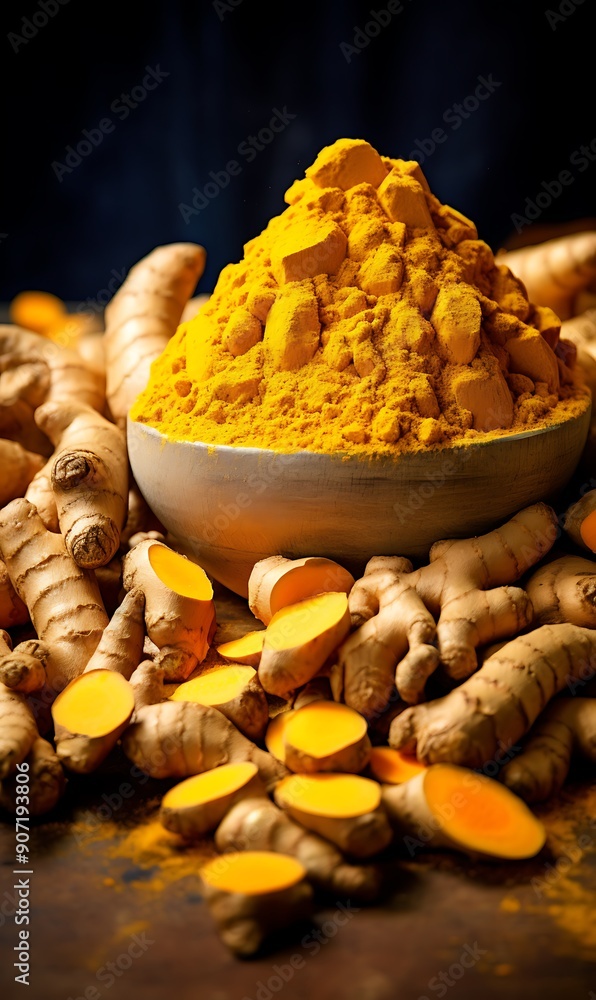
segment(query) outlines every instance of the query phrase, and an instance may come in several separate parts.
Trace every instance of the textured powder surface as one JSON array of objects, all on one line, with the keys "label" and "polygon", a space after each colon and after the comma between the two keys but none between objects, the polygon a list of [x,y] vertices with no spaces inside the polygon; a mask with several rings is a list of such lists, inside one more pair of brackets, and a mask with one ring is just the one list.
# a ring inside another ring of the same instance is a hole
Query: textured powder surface
[{"label": "textured powder surface", "polygon": [[571,345],[559,340],[560,322],[551,310],[530,305],[523,286],[479,238],[473,223],[432,195],[417,162],[382,157],[365,141],[343,139],[321,151],[315,162],[285,195],[290,206],[245,247],[244,260],[224,267],[212,296],[193,320],[181,325],[163,355],[153,365],[150,383],[131,411],[131,417],[174,439],[296,452],[395,454],[551,426],[579,414],[586,406],[586,394]]}]

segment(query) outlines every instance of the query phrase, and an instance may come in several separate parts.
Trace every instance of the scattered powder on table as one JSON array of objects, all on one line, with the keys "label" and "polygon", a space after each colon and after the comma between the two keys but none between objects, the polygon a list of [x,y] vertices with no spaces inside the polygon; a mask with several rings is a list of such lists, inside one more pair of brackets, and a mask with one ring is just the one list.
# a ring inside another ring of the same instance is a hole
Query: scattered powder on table
[{"label": "scattered powder on table", "polygon": [[273,449],[280,452],[391,454],[493,437],[558,424],[586,409],[587,396],[571,345],[559,339],[560,321],[550,309],[530,304],[524,287],[478,237],[475,225],[458,211],[442,203],[432,194],[417,162],[382,157],[366,141],[343,139],[326,148],[286,194],[289,207],[245,246],[244,260],[224,267],[213,294],[195,318],[183,324],[153,367],[149,384],[132,409],[132,417],[174,439]]}]

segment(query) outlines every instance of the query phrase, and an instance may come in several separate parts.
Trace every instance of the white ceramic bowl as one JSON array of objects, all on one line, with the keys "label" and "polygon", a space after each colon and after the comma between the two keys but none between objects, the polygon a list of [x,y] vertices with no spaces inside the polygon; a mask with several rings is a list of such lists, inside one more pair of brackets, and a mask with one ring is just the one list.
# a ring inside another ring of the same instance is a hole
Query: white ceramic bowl
[{"label": "white ceramic bowl", "polygon": [[277,553],[293,557],[316,555],[329,556],[358,572],[372,555],[393,554],[424,558],[433,542],[446,537],[464,537],[488,531],[524,506],[549,497],[567,483],[577,465],[588,433],[590,410],[589,402],[580,416],[547,429],[515,434],[482,443],[397,456],[368,459],[303,452],[287,455],[268,450],[172,441],[146,425],[128,421],[129,454],[133,474],[149,505],[169,531],[178,536],[206,570],[233,591],[246,597],[248,576],[256,560]]}]

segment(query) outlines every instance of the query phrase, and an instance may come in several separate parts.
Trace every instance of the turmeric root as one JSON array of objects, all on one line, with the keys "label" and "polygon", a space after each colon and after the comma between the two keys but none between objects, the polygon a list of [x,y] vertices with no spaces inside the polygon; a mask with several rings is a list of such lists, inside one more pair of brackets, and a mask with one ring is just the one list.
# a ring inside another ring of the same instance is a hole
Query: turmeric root
[{"label": "turmeric root", "polygon": [[552,308],[563,320],[572,315],[574,300],[578,293],[596,279],[596,232],[580,232],[509,252],[498,260],[503,261],[524,284],[530,301]]},{"label": "turmeric root", "polygon": [[436,764],[407,781],[397,785],[386,785],[383,789],[383,804],[397,834],[403,837],[404,844],[411,854],[419,847],[444,847],[490,858],[517,859],[533,857],[543,848],[546,838],[546,831],[521,800],[493,779],[449,764]]},{"label": "turmeric root", "polygon": [[271,787],[288,772],[281,763],[246,738],[216,709],[194,703],[168,700],[159,704],[147,705],[136,710],[133,721],[122,735],[122,746],[128,758],[144,772],[155,778],[176,777],[182,778],[207,771],[223,764],[250,761],[255,763],[267,788]]},{"label": "turmeric root", "polygon": [[596,763],[596,699],[569,697],[554,700],[535,723],[521,751],[503,767],[500,776],[505,785],[527,802],[540,802],[557,793],[562,787],[569,773],[573,752],[577,753],[593,763]]},{"label": "turmeric root", "polygon": [[459,680],[469,676],[477,667],[476,647],[516,633],[529,624],[533,616],[530,601],[522,589],[505,585],[518,579],[551,548],[556,535],[556,519],[553,509],[540,503],[524,509],[500,528],[475,539],[439,541],[431,548],[429,564],[415,571],[405,558],[377,557],[369,561],[364,577],[355,584],[349,599],[353,625],[360,626],[339,649],[337,668],[332,675],[335,699],[342,700],[368,718],[381,712],[389,702],[396,683],[400,698],[413,705],[422,699],[426,681],[440,663],[451,678]]},{"label": "turmeric root", "polygon": [[29,613],[27,607],[17,594],[13,586],[7,569],[3,561],[0,558],[0,629],[6,629],[27,623],[29,620]]},{"label": "turmeric root", "polygon": [[[38,640],[27,640],[17,645],[14,649],[6,651],[0,641],[0,680],[7,688],[27,694],[41,690],[46,682],[45,661],[47,652]],[[0,629],[0,639],[3,633]]]},{"label": "turmeric root", "polygon": [[51,466],[51,484],[56,503],[59,526],[65,540],[67,549],[75,561],[84,568],[91,569],[104,565],[112,559],[120,546],[120,532],[125,522],[128,491],[128,471],[126,441],[122,432],[89,406],[45,403],[36,412],[36,422],[56,447]]},{"label": "turmeric root", "polygon": [[384,784],[401,784],[409,780],[424,770],[425,766],[412,757],[390,747],[376,746],[371,749],[369,765],[369,771],[374,779]]},{"label": "turmeric root", "polygon": [[252,740],[261,740],[269,722],[269,710],[267,700],[254,668],[241,665],[215,667],[180,685],[171,697],[175,701],[190,701],[216,708],[238,728],[240,732]]},{"label": "turmeric root", "polygon": [[20,764],[24,761],[38,736],[38,732],[34,717],[26,702],[24,695],[16,691],[11,690],[0,683],[0,780],[6,778]]},{"label": "turmeric root", "polygon": [[98,644],[108,621],[95,579],[90,572],[79,567],[68,553],[62,536],[46,530],[35,508],[25,498],[13,501],[0,512],[0,549],[15,591],[30,610],[32,621],[40,641],[47,649],[46,668],[48,685],[56,694],[71,680],[82,672]]},{"label": "turmeric root", "polygon": [[532,603],[536,623],[541,624],[557,624],[566,622],[588,628],[596,628],[596,562],[569,554],[539,568],[526,583],[526,591]]},{"label": "turmeric root", "polygon": [[285,607],[274,615],[266,631],[259,667],[259,678],[265,691],[282,697],[308,682],[321,668],[349,631],[350,619],[346,593],[325,593]]},{"label": "turmeric root", "polygon": [[275,789],[274,796],[276,803],[301,825],[334,843],[342,852],[357,858],[368,858],[384,850],[392,840],[392,833],[386,816],[381,806],[381,789],[377,783],[365,778],[350,774],[322,774],[310,775],[294,774],[279,782]]},{"label": "turmeric root", "polygon": [[336,896],[343,896],[365,902],[371,902],[379,896],[381,889],[381,870],[373,864],[360,865],[348,863],[338,849],[328,841],[306,830],[275,805],[270,799],[261,797],[253,798],[244,797],[233,805],[218,827],[215,836],[215,845],[220,852],[248,850],[270,850],[295,857],[304,865],[310,881],[317,887]]},{"label": "turmeric root", "polygon": [[596,631],[570,624],[544,625],[527,635],[517,637],[488,658],[474,675],[446,696],[405,710],[392,723],[389,740],[391,746],[417,756],[420,761],[427,763],[447,762],[481,769],[488,761],[498,760],[501,752],[522,738],[553,696],[570,684],[594,676],[596,669]]},{"label": "turmeric root", "polygon": [[591,490],[570,506],[565,515],[563,523],[564,530],[575,544],[591,552],[596,552],[596,490]]},{"label": "turmeric root", "polygon": [[97,768],[113,748],[131,719],[134,707],[134,691],[128,681],[139,663],[143,652],[144,628],[143,614],[144,602],[142,592],[136,589],[128,594],[106,628],[95,651],[81,675],[73,680],[58,696],[51,707],[55,728],[56,751],[61,761],[71,770],[80,773],[88,773]]},{"label": "turmeric root", "polygon": [[305,920],[311,916],[313,899],[312,888],[306,880],[306,869],[295,858],[267,851],[253,851],[228,854],[214,859],[201,869],[205,898],[223,943],[236,954],[245,957],[256,954],[269,934]]},{"label": "turmeric root", "polygon": [[24,762],[27,766],[26,772],[28,780],[27,787],[22,783],[17,783],[15,775],[11,775],[0,782],[0,805],[11,812],[17,812],[18,801],[25,793],[28,797],[28,813],[34,817],[48,812],[54,808],[64,793],[66,781],[60,762],[50,743],[37,735]]},{"label": "turmeric root", "polygon": [[256,766],[249,761],[222,765],[204,773],[188,778],[173,787],[163,798],[160,811],[160,821],[165,828],[187,839],[199,838],[214,830],[236,802],[247,797],[267,796]]},{"label": "turmeric root", "polygon": [[258,667],[261,658],[262,650],[265,634],[265,630],[252,631],[237,639],[229,641],[218,646],[217,651],[223,658],[232,662]]},{"label": "turmeric root", "polygon": [[129,408],[147,383],[151,364],[162,352],[179,324],[182,312],[203,271],[205,263],[205,250],[201,247],[187,242],[157,248],[132,268],[125,281],[106,308],[106,329],[105,338],[107,373],[107,397],[113,419],[119,427],[124,428]]},{"label": "turmeric root", "polygon": [[125,556],[123,564],[123,584],[126,591],[139,586],[145,597],[145,619],[148,637],[161,651],[160,659],[167,681],[185,680],[206,655],[215,630],[215,611],[212,586],[202,568],[158,541],[146,540],[134,546]]},{"label": "turmeric root", "polygon": [[370,757],[371,746],[367,733],[367,724],[364,718],[348,707],[331,701],[318,700],[293,711],[283,733],[285,749],[284,762],[290,770],[302,773],[314,773],[323,771],[359,773],[365,768]]},{"label": "turmeric root", "polygon": [[291,560],[278,555],[261,560],[255,564],[249,579],[248,590],[248,601],[251,612],[267,626],[274,615],[283,608],[300,602],[314,596],[328,592],[343,592],[348,595],[355,581],[350,573],[337,563],[329,559],[317,557],[310,557]]},{"label": "turmeric root", "polygon": [[23,495],[37,510],[44,526],[50,531],[57,533],[60,531],[56,498],[52,485],[53,454],[32,479]]},{"label": "turmeric root", "polygon": [[44,459],[39,455],[26,450],[16,442],[8,440],[0,439],[0,507],[14,499],[23,496],[34,475],[44,466]]},{"label": "turmeric root", "polygon": [[26,355],[28,361],[47,366],[49,373],[49,386],[45,400],[72,404],[78,402],[92,407],[102,413],[105,403],[105,381],[102,375],[84,360],[78,352],[66,347],[61,347],[44,337],[15,326],[0,325],[0,359],[8,359]]},{"label": "turmeric root", "polygon": [[137,714],[144,707],[157,705],[164,701],[166,694],[164,687],[164,671],[162,666],[150,659],[144,659],[133,673],[130,679],[135,705],[135,712],[132,721],[136,721]]}]

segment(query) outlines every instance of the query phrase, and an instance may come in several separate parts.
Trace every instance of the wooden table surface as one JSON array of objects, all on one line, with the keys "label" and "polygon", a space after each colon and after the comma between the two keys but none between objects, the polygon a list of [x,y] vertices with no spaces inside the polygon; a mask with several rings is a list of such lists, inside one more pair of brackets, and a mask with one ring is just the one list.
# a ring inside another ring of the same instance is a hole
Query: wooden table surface
[{"label": "wooden table surface", "polygon": [[[150,1000],[269,1000],[417,1000],[444,997],[453,1000],[588,1000],[596,994],[596,785],[578,777],[559,798],[540,811],[549,831],[548,847],[534,861],[506,864],[477,863],[456,855],[428,853],[387,862],[385,900],[379,905],[363,909],[334,899],[323,900],[314,922],[277,942],[268,953],[252,961],[237,961],[220,943],[202,899],[196,869],[212,848],[206,843],[183,849],[154,819],[165,784],[146,779],[118,754],[96,775],[71,778],[65,800],[48,821],[36,823],[31,836],[31,987],[15,984],[13,966],[18,930],[15,924],[14,879],[15,820],[0,824],[0,854],[3,864],[0,891],[0,997],[26,996],[41,1000],[144,998]],[[245,602],[224,593],[218,601],[219,641],[244,633],[251,621]]]}]

